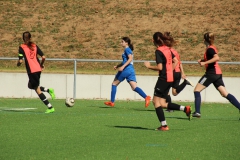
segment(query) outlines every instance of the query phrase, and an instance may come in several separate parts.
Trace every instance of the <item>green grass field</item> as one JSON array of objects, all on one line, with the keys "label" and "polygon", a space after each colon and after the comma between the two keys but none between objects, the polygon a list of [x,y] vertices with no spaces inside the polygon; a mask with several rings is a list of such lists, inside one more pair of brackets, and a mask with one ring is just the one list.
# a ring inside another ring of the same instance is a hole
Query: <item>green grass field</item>
[{"label": "green grass field", "polygon": [[52,114],[45,114],[46,106],[38,99],[0,99],[0,127],[1,131],[0,136],[0,159],[5,160],[89,160],[95,159],[102,160],[155,160],[159,159],[174,160],[178,160],[197,159],[201,160],[232,159],[239,159],[240,155],[239,149],[240,143],[239,131],[240,129],[239,113],[237,109],[230,104],[203,103],[202,108],[202,117],[199,119],[195,118],[190,122],[182,111],[176,111],[172,113],[165,112],[166,119],[170,128],[168,132],[155,131],[154,129],[160,126],[158,121],[152,104],[145,110],[143,101],[117,101],[114,108],[110,108],[103,105],[103,101],[99,100],[76,100],[75,106],[71,108],[66,107],[63,100],[49,100],[54,106],[56,111]]}]

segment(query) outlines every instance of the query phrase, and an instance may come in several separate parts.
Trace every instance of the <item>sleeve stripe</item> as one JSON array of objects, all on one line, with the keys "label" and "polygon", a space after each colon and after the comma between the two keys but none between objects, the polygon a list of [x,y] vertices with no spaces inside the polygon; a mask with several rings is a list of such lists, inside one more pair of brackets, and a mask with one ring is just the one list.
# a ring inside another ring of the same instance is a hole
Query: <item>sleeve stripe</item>
[{"label": "sleeve stripe", "polygon": [[21,57],[24,55],[20,53],[17,55]]}]

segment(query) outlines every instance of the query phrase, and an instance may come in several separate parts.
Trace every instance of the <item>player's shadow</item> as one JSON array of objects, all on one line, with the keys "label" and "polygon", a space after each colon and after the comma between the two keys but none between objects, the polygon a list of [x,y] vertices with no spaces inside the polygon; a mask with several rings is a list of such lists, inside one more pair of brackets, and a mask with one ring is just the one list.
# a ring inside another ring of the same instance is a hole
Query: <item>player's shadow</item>
[{"label": "player's shadow", "polygon": [[143,130],[153,130],[151,129],[142,127],[132,126],[114,126],[112,127],[119,128],[130,129]]},{"label": "player's shadow", "polygon": [[103,108],[116,108],[114,107],[105,106],[95,105],[91,105],[86,107],[90,107],[101,108],[105,109]]},{"label": "player's shadow", "polygon": [[196,120],[207,121],[240,121],[240,117],[239,120],[236,116],[236,118],[232,118],[232,117],[228,119],[227,118],[229,117],[224,118],[222,117],[216,118],[212,117],[214,118],[208,117],[209,118],[204,118],[200,117],[202,118],[197,118],[193,117],[192,120]]},{"label": "player's shadow", "polygon": [[178,117],[168,116],[164,116],[167,118],[177,119],[182,120],[188,120],[188,121],[190,120],[186,117]]},{"label": "player's shadow", "polygon": [[138,109],[134,108],[131,110],[140,111],[152,111],[150,112],[154,111],[155,113],[155,110],[149,109]]},{"label": "player's shadow", "polygon": [[[167,113],[166,111],[165,117],[168,118],[178,119],[183,120],[188,120],[188,118],[186,117],[182,117],[170,116],[167,114],[174,114],[172,113]],[[138,111],[152,112],[155,112],[155,110],[145,109],[138,109],[134,108],[133,110]]]},{"label": "player's shadow", "polygon": [[105,109],[105,108],[109,109],[110,108],[111,109],[115,107],[102,106],[98,106],[98,108],[101,108]]}]

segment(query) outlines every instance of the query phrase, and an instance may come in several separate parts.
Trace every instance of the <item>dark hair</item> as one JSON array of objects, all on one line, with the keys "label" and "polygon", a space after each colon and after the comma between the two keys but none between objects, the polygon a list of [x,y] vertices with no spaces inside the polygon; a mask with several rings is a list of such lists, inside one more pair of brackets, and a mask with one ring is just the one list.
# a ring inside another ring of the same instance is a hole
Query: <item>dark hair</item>
[{"label": "dark hair", "polygon": [[132,45],[131,41],[129,37],[124,37],[121,39],[128,43],[129,48],[133,51],[134,50],[133,43]]},{"label": "dark hair", "polygon": [[31,41],[31,33],[28,31],[27,31],[23,33],[22,37],[25,44],[32,50],[33,50],[32,44],[34,43],[32,42]]},{"label": "dark hair", "polygon": [[208,32],[204,34],[204,40],[210,44],[211,46],[214,42],[214,34],[212,32]]},{"label": "dark hair", "polygon": [[170,33],[171,32],[166,32],[163,34],[166,39],[164,41],[165,45],[169,47],[171,47],[175,45],[176,43],[176,42]]},{"label": "dark hair", "polygon": [[155,32],[153,36],[153,40],[155,45],[162,46],[164,45],[164,41],[163,40],[164,38],[162,33],[160,32]]}]

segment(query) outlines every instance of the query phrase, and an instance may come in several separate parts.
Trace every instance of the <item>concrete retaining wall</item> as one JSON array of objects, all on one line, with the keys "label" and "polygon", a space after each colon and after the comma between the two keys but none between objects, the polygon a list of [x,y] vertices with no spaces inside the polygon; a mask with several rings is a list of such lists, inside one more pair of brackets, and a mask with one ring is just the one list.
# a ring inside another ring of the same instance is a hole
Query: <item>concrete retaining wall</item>
[{"label": "concrete retaining wall", "polygon": [[[114,78],[114,75],[93,75],[77,74],[76,79],[76,99],[109,99],[111,91],[111,84]],[[2,72],[0,75],[1,79],[0,90],[0,97],[9,98],[37,98],[35,91],[28,89],[27,85],[28,81],[28,77],[26,73],[6,73]],[[73,84],[74,78],[73,74],[52,74],[42,73],[41,80],[41,86],[54,88],[56,95],[56,99],[64,99],[67,97],[73,97]],[[128,83],[125,81],[119,85],[117,89],[116,100],[143,100],[138,94],[131,90],[131,88]],[[152,96],[154,87],[157,80],[157,76],[137,76],[138,86],[144,90],[146,94]],[[220,95],[218,91],[212,85],[205,90],[201,92],[202,100],[204,102],[222,102],[224,103],[229,101]],[[224,77],[224,82],[228,92],[232,94],[240,101],[240,78]],[[177,96],[172,97],[172,101],[194,101],[194,96],[193,91],[194,87],[188,86]],[[187,77],[196,85],[200,77]],[[44,94],[49,98],[51,97],[47,94]]]}]

